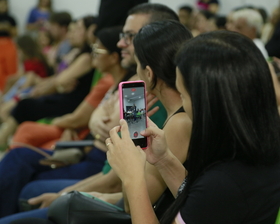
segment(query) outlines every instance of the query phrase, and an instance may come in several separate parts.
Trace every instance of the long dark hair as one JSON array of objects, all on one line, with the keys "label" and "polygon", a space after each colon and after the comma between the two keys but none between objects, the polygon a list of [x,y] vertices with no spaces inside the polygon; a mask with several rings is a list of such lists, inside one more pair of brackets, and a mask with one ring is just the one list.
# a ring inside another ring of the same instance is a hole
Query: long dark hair
[{"label": "long dark hair", "polygon": [[210,33],[203,34],[187,42],[178,53],[176,63],[182,75],[185,87],[191,98],[192,104],[193,122],[192,131],[188,154],[188,177],[187,184],[184,190],[163,218],[162,223],[171,223],[174,218],[187,199],[192,184],[212,165],[223,161],[238,160],[251,166],[270,166],[280,161],[280,125],[272,79],[267,63],[260,52],[251,40],[239,34],[227,31],[217,31]]},{"label": "long dark hair", "polygon": [[[86,16],[81,19],[83,21],[83,25],[84,25],[86,30],[88,30],[88,29],[91,25],[96,24],[97,20],[97,18],[93,16]],[[82,54],[85,53],[91,53],[91,49],[90,45],[86,40],[84,44],[84,45],[81,50],[81,52],[77,57]]]},{"label": "long dark hair", "polygon": [[134,39],[134,43],[135,53],[139,60],[142,68],[144,69],[148,66],[150,66],[154,74],[152,86],[152,89],[155,88],[158,79],[162,80],[171,88],[176,90],[175,82],[176,80],[176,67],[174,61],[176,53],[182,44],[183,43],[192,37],[191,32],[184,26],[180,23],[176,21],[172,20],[165,20],[151,23],[143,27],[138,33]]}]

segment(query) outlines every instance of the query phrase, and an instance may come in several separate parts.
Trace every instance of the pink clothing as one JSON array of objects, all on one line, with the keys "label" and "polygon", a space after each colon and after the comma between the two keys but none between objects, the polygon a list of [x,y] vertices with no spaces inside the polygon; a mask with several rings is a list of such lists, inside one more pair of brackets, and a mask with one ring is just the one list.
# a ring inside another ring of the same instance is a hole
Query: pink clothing
[{"label": "pink clothing", "polygon": [[175,223],[178,224],[185,224],[185,223],[181,216],[180,211],[175,218]]}]

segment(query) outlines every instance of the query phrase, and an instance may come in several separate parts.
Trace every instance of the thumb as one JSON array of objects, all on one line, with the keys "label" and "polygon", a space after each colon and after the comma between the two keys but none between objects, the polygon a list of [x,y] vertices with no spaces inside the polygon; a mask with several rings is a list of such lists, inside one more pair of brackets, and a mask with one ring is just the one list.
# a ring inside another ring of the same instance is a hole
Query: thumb
[{"label": "thumb", "polygon": [[161,131],[163,131],[158,128],[158,127],[151,126],[146,129],[140,132],[141,135],[147,137],[153,136],[151,137],[155,138],[157,136],[159,136]]}]

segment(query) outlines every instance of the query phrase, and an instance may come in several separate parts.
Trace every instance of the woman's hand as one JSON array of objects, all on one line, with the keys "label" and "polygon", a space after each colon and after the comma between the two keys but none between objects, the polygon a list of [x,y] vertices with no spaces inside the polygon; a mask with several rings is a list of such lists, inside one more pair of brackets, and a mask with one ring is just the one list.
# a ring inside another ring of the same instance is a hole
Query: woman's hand
[{"label": "woman's hand", "polygon": [[[122,119],[120,122],[120,126],[115,127],[110,130],[110,138],[106,139],[106,144],[108,149],[107,154],[107,158],[110,164],[119,177],[122,181],[124,183],[131,181],[135,178],[145,177],[144,176],[146,157],[144,151],[138,146],[136,147],[130,137],[128,126],[126,121]],[[122,138],[119,137],[118,132],[121,131]]]},{"label": "woman's hand", "polygon": [[145,151],[147,160],[150,164],[155,165],[167,156],[169,151],[165,138],[164,131],[160,129],[148,118],[148,128],[140,133],[143,136],[147,137],[148,141],[148,146],[146,150]]},{"label": "woman's hand", "polygon": [[45,193],[41,195],[30,199],[29,198],[28,203],[31,205],[35,205],[40,204],[40,208],[44,208],[49,207],[52,202],[59,197],[60,197],[60,194],[56,193]]},{"label": "woman's hand", "polygon": [[157,106],[153,108],[152,107],[158,100],[158,98],[154,95],[150,93],[146,92],[147,106],[147,116],[150,117],[156,113],[159,109],[159,107]]},{"label": "woman's hand", "polygon": [[78,136],[78,134],[76,130],[70,129],[65,129],[62,134],[59,140],[60,141],[71,141],[80,140]]}]

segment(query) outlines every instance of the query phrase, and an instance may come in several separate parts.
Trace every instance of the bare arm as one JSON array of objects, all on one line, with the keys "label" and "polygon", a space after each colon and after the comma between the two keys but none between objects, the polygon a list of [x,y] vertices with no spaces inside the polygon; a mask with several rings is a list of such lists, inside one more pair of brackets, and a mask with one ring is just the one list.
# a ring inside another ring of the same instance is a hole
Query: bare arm
[{"label": "bare arm", "polygon": [[[186,159],[187,151],[189,144],[191,132],[192,123],[186,113],[181,113],[177,115],[176,119],[171,118],[167,125],[173,126],[170,128],[164,130],[168,147],[170,148],[174,144],[177,150],[167,150],[168,153],[164,160],[159,161],[155,166],[161,175],[174,197],[176,197],[178,190],[181,185],[187,174],[185,168],[182,164]],[[176,133],[172,130],[178,126],[182,128],[182,130]],[[176,143],[170,143],[175,141]],[[180,140],[178,143],[178,138]]]},{"label": "bare arm", "polygon": [[[177,193],[179,187],[182,183],[185,177],[186,173],[184,168],[179,170],[179,173],[177,169],[178,165],[174,166],[169,165],[168,171],[162,169],[158,170],[156,166],[149,164],[151,163],[146,162],[145,175],[147,190],[151,203],[154,204],[162,194],[166,188],[166,183],[169,188],[174,196],[175,197]],[[166,141],[172,155],[174,155],[173,159],[177,158],[176,159],[179,163],[179,166],[183,168],[182,163],[186,160],[189,141],[190,130],[191,128],[188,117],[185,113],[180,113],[175,115],[171,118],[167,124],[164,129],[166,136]],[[175,175],[174,177],[169,177],[170,174]],[[128,209],[129,205],[126,205],[127,210]],[[124,201],[128,202],[127,199]],[[169,178],[165,179],[162,178]],[[164,182],[167,181],[167,183]]]},{"label": "bare arm", "polygon": [[37,197],[29,199],[28,203],[33,205],[40,204],[42,204],[40,208],[44,208],[47,207],[64,192],[69,192],[75,190],[79,191],[88,192],[94,191],[102,193],[113,193],[120,192],[121,190],[121,184],[120,180],[115,173],[111,170],[108,174],[99,173],[83,180],[75,184],[64,189],[57,193],[45,193]]},{"label": "bare arm", "polygon": [[[72,90],[73,86],[79,77],[81,77],[91,69],[91,55],[88,53],[84,53],[78,57],[69,67],[59,74],[60,75],[56,77],[55,84],[56,88],[62,87],[67,91]],[[69,86],[70,84],[70,88]]]},{"label": "bare arm", "polygon": [[75,190],[79,191],[88,192],[94,191],[102,193],[111,193],[120,192],[121,190],[121,182],[120,180],[113,170],[106,174],[100,173],[99,173],[83,180],[74,185],[73,185],[62,190],[59,193],[72,191]]},{"label": "bare arm", "polygon": [[73,113],[64,115],[64,116],[57,118],[53,120],[52,124],[57,126],[61,128],[66,128],[75,129],[87,127],[92,113],[95,109],[95,108],[86,101],[83,101]]}]

